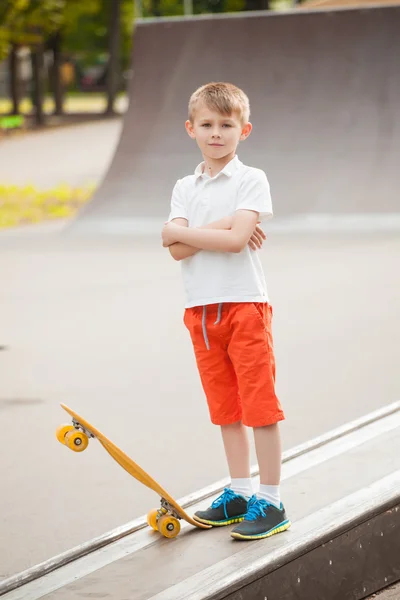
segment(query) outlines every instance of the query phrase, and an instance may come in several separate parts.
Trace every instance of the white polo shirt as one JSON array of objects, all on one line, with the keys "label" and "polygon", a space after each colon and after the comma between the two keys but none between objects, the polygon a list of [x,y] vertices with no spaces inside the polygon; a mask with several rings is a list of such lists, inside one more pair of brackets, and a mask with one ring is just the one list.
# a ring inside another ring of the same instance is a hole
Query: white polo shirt
[{"label": "white polo shirt", "polygon": [[[203,172],[204,163],[199,164],[194,174],[177,181],[172,194],[170,220],[177,218],[187,218],[189,227],[201,227],[230,215],[241,209],[259,212],[261,218],[273,217],[269,183],[263,170],[246,166],[236,156],[216,176],[211,178]],[[186,308],[226,302],[269,302],[267,287],[258,251],[253,251],[247,246],[239,253],[218,252],[202,250],[181,262],[184,285],[186,293]]]}]

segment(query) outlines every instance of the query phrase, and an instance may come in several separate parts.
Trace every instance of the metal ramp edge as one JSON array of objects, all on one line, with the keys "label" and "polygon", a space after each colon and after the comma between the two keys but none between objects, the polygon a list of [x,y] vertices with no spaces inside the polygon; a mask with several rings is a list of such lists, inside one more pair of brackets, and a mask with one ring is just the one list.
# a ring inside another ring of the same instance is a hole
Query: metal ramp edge
[{"label": "metal ramp edge", "polygon": [[361,600],[391,584],[400,580],[400,469],[368,486],[292,524],[290,542],[279,536],[281,541],[275,549],[265,554],[265,548],[258,544],[251,544],[243,551],[210,567],[154,596],[150,600],[348,600]]}]

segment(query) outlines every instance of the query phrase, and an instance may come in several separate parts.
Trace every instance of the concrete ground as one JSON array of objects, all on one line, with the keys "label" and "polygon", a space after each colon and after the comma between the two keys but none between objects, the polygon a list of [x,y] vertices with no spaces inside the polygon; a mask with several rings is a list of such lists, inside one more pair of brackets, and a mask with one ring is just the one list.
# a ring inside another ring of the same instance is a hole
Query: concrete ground
[{"label": "concrete ground", "polygon": [[120,118],[110,120],[49,130],[0,140],[0,183],[20,185],[32,184],[42,189],[47,189],[64,182],[74,186],[84,186],[92,183],[97,184],[104,174],[113,155],[120,133],[122,122]]},{"label": "concrete ground", "polygon": [[[0,495],[0,576],[6,577],[145,513],[158,501],[154,494],[134,481],[113,462],[95,441],[84,455],[73,454],[56,442],[54,429],[66,419],[58,403],[64,401],[109,436],[176,497],[180,497],[227,475],[218,429],[210,425],[187,331],[182,324],[183,295],[179,268],[155,238],[136,239],[47,237],[0,237],[0,269],[3,285],[0,307],[1,344],[8,348],[0,353],[1,384],[0,401],[4,451],[1,455],[2,483],[8,493]],[[274,327],[278,372],[278,390],[288,418],[282,429],[285,449],[400,398],[397,357],[400,338],[400,285],[396,273],[400,255],[400,237],[378,234],[372,235],[271,235],[262,255],[275,310]]]}]

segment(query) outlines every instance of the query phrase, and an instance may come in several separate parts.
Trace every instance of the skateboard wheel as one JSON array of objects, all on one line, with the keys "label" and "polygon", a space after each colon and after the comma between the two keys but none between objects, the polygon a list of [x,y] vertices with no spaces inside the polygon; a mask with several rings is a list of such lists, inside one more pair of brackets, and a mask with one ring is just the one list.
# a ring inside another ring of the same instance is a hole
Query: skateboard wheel
[{"label": "skateboard wheel", "polygon": [[158,529],[158,523],[157,525],[159,511],[157,510],[159,509],[154,509],[150,511],[149,512],[147,516],[147,522],[150,527],[155,531],[159,530]]},{"label": "skateboard wheel", "polygon": [[65,438],[65,443],[67,447],[76,452],[82,452],[87,448],[89,440],[86,434],[73,428],[73,430],[66,433]]},{"label": "skateboard wheel", "polygon": [[158,519],[157,526],[160,533],[165,537],[170,538],[174,538],[179,534],[180,530],[180,524],[178,520],[174,517],[168,515],[164,515]]},{"label": "skateboard wheel", "polygon": [[73,430],[75,428],[71,425],[60,425],[56,430],[56,436],[59,442],[65,445],[66,441],[65,442],[65,437],[68,432]]}]

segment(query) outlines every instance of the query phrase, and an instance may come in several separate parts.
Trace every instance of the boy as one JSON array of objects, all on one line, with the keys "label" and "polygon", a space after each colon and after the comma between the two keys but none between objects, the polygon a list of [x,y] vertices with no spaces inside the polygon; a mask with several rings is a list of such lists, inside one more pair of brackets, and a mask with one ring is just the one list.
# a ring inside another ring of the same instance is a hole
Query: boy
[{"label": "boy", "polygon": [[[204,160],[196,169],[194,174],[177,181],[173,191],[170,216],[162,231],[163,246],[168,247],[173,259],[183,260],[182,269],[187,298],[184,322],[190,333],[200,376],[207,400],[212,423],[220,426],[232,484],[204,511],[198,511],[194,516],[198,521],[216,526],[240,523],[230,533],[236,539],[260,539],[288,529],[290,524],[280,499],[281,444],[278,422],[285,418],[274,389],[275,369],[271,330],[272,309],[269,304],[265,280],[257,249],[261,247],[265,235],[258,225],[260,218],[273,215],[268,182],[263,171],[243,165],[236,155],[237,145],[251,134],[249,101],[244,92],[232,84],[210,83],[199,88],[190,98],[186,130],[190,137],[196,140]],[[249,444],[245,426],[253,427],[260,474],[260,490],[253,495],[250,473]]]}]

